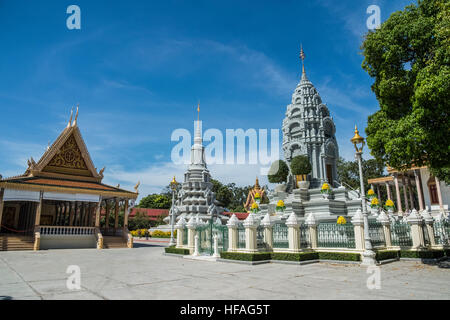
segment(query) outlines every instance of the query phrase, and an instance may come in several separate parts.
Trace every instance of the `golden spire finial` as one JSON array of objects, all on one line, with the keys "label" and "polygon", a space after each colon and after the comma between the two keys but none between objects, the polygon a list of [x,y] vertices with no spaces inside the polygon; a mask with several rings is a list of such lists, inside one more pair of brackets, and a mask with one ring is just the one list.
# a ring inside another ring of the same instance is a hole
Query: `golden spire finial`
[{"label": "golden spire finial", "polygon": [[72,126],[76,126],[77,124],[77,120],[79,112],[79,104],[77,104],[77,109],[74,121]]},{"label": "golden spire finial", "polygon": [[256,189],[260,189],[259,180],[257,176],[256,179],[254,188]]},{"label": "golden spire finial", "polygon": [[70,118],[68,123],[67,128],[69,128],[71,126],[73,117],[73,108],[72,106]]}]

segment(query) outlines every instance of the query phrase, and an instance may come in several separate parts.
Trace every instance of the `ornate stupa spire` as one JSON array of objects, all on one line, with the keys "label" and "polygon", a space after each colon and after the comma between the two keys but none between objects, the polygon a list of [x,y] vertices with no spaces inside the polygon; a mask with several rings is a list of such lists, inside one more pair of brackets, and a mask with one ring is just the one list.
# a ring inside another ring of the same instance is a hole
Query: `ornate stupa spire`
[{"label": "ornate stupa spire", "polygon": [[198,169],[205,170],[207,166],[206,165],[202,135],[202,128],[201,123],[199,119],[200,108],[200,104],[198,104],[197,110],[198,114],[198,118],[197,125],[195,128],[194,143],[191,149],[191,160],[190,169]]},{"label": "ornate stupa spire", "polygon": [[301,44],[300,58],[302,61],[302,75],[301,80],[308,80],[306,75],[305,68],[305,63],[304,61],[306,57],[304,52],[303,49],[302,45]]}]

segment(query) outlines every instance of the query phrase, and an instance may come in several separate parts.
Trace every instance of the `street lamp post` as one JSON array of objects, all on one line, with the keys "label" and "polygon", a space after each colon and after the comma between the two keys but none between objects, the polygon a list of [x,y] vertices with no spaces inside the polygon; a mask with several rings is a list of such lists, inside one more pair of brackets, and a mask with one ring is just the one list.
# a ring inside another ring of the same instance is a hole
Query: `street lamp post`
[{"label": "street lamp post", "polygon": [[355,148],[356,152],[355,156],[358,162],[359,170],[360,181],[361,195],[362,207],[362,211],[364,222],[364,235],[365,249],[363,253],[363,260],[361,265],[376,265],[375,256],[375,252],[371,249],[373,249],[369,232],[368,217],[366,200],[364,184],[363,176],[362,163],[362,151],[365,144],[364,138],[360,136],[357,128],[355,125],[355,134],[351,141]]},{"label": "street lamp post", "polygon": [[174,233],[175,213],[174,207],[175,203],[175,193],[177,189],[178,182],[176,180],[174,175],[174,177],[172,181],[171,180],[170,186],[172,190],[172,205],[170,214],[171,222],[171,236],[169,246],[174,246],[176,243],[174,237]]}]

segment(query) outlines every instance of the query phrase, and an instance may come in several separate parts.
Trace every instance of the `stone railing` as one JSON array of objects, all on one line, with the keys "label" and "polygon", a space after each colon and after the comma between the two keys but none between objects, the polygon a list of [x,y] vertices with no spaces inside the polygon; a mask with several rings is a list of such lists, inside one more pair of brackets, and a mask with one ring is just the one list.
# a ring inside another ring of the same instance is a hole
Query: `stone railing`
[{"label": "stone railing", "polygon": [[[364,230],[364,219],[360,209],[355,215],[344,224],[339,225],[335,221],[316,221],[314,214],[310,214],[303,222],[293,213],[289,217],[285,223],[279,221],[274,222],[268,214],[261,220],[251,213],[243,224],[234,216],[228,222],[229,233],[228,240],[228,251],[233,252],[293,252],[312,251],[356,252],[361,253],[365,251]],[[450,224],[447,220],[441,221],[435,221],[426,210],[420,213],[414,210],[404,221],[398,221],[382,212],[375,218],[370,216],[369,223],[369,233],[373,247],[378,250],[383,249],[428,250],[445,248],[450,246]],[[239,245],[240,239],[239,230],[243,226],[245,230],[245,245]],[[265,243],[262,247],[259,242]]]},{"label": "stone railing", "polygon": [[70,236],[79,236],[94,235],[95,231],[95,227],[86,227],[64,226],[40,226],[40,235],[47,235]]}]

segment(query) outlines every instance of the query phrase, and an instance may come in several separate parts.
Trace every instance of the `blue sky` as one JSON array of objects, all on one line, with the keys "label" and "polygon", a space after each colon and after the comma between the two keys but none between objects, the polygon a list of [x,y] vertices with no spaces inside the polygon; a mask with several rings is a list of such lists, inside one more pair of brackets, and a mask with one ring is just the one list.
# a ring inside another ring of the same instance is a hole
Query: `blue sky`
[{"label": "blue sky", "polygon": [[[135,1],[80,1],[44,1],[0,0],[0,172],[4,177],[23,173],[30,155],[38,161],[49,142],[53,142],[66,125],[73,105],[80,104],[79,126],[97,168],[107,167],[104,182],[131,189],[139,179],[142,183],[141,193],[159,192],[175,174],[180,181],[185,168],[171,163],[170,154],[175,143],[170,140],[173,129],[181,128],[192,130],[196,116],[195,105],[200,99],[203,128],[232,129],[243,128],[268,129],[279,128],[300,76],[299,46],[302,42],[306,55],[306,68],[308,76],[329,108],[336,123],[341,156],[349,160],[354,159],[350,141],[355,123],[363,130],[366,126],[367,116],[376,111],[378,104],[370,88],[373,81],[361,68],[362,57],[359,47],[366,31],[367,7],[373,3],[381,7],[381,21],[413,1],[377,1],[373,0],[335,1],[330,0],[308,1]],[[225,182],[235,182],[241,185],[253,184],[259,168],[245,166],[210,166],[213,177]],[[81,7],[81,30],[67,30],[67,7],[73,3]]]}]

